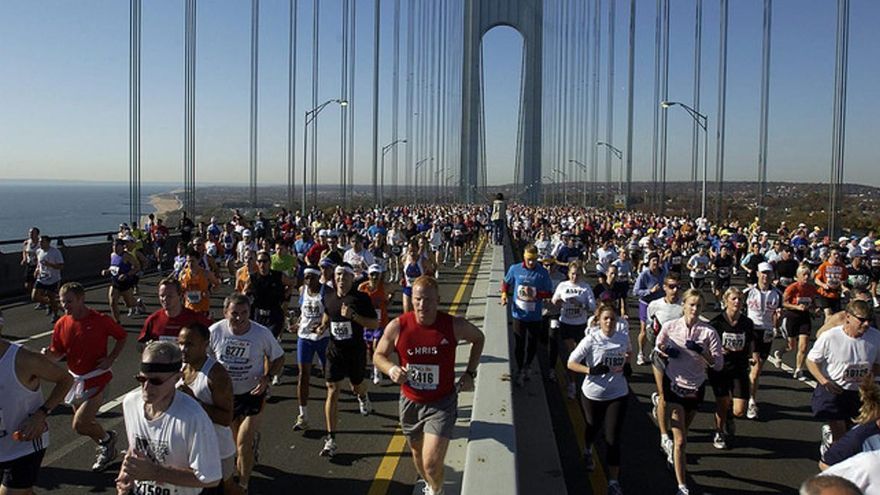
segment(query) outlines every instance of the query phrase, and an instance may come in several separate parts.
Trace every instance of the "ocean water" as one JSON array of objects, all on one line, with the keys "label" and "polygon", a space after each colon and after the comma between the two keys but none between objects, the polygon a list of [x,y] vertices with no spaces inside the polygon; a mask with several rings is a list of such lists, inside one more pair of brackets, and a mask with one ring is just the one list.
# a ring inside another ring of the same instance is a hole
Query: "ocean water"
[{"label": "ocean water", "polygon": [[[48,182],[44,183],[33,181],[9,181],[0,179],[0,241],[26,238],[29,227],[38,226],[42,233],[55,237],[67,235],[93,233],[116,230],[120,223],[129,222],[129,196],[128,183]],[[150,195],[171,191],[177,187],[172,184],[141,184],[142,199],[141,208],[144,215],[154,211],[149,199]],[[1,246],[2,251],[8,251],[8,246]]]}]

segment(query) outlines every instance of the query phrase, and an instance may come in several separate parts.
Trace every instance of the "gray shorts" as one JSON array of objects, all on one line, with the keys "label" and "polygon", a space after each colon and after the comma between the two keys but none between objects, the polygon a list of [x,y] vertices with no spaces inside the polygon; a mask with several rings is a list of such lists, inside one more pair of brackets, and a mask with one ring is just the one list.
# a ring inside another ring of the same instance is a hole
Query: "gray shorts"
[{"label": "gray shorts", "polygon": [[451,393],[450,395],[436,402],[424,404],[413,402],[401,394],[399,401],[400,420],[403,433],[409,439],[422,437],[423,433],[428,433],[449,439],[452,435],[457,417],[457,393]]}]

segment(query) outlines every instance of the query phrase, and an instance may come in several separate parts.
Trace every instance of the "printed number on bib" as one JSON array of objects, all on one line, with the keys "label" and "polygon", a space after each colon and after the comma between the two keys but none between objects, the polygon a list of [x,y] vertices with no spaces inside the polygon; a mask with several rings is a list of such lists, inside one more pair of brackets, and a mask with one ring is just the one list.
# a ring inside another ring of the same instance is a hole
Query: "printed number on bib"
[{"label": "printed number on bib", "polygon": [[410,387],[417,390],[436,390],[439,384],[439,365],[414,364],[410,363],[407,368],[408,374],[408,382]]},{"label": "printed number on bib", "polygon": [[613,353],[611,354],[607,354],[603,356],[602,364],[608,366],[612,372],[621,372],[625,363],[625,356],[617,353]]},{"label": "printed number on bib", "polygon": [[185,294],[186,301],[191,304],[197,304],[201,302],[202,295],[200,291],[187,291]]},{"label": "printed number on bib", "polygon": [[136,484],[135,495],[171,495],[171,489],[159,486],[149,481],[137,481]]},{"label": "printed number on bib", "polygon": [[249,341],[236,339],[225,340],[223,352],[223,361],[229,363],[242,363],[247,361],[249,357],[249,349],[251,344]]},{"label": "printed number on bib", "polygon": [[334,339],[339,340],[346,340],[352,338],[352,329],[350,321],[343,321],[341,322],[331,322],[331,334]]},{"label": "printed number on bib", "polygon": [[866,363],[853,363],[847,365],[843,373],[843,380],[850,383],[859,382],[870,373],[870,366]]},{"label": "printed number on bib", "polygon": [[525,285],[519,285],[517,291],[515,303],[518,309],[529,312],[531,311],[535,311],[536,307],[535,299],[536,297],[536,289],[533,287]]},{"label": "printed number on bib", "polygon": [[745,334],[741,333],[728,332],[724,332],[722,335],[722,346],[730,351],[742,351],[745,345]]},{"label": "printed number on bib", "polygon": [[582,308],[578,307],[568,307],[564,309],[564,314],[567,319],[578,319],[582,317],[584,312]]}]

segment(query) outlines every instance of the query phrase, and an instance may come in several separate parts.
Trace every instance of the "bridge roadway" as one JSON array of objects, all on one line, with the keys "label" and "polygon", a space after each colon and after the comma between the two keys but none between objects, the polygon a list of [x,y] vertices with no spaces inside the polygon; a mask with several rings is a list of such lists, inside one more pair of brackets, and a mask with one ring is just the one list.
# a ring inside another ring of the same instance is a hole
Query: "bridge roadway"
[{"label": "bridge roadway", "polygon": [[[302,434],[291,430],[296,411],[295,339],[291,333],[283,335],[286,363],[281,385],[274,387],[265,412],[259,461],[251,482],[251,493],[280,493],[286,490],[379,495],[413,493],[416,474],[397,430],[397,388],[387,383],[370,389],[375,413],[365,418],[358,413],[356,400],[349,394],[343,395],[340,410],[339,454],[331,460],[319,457],[324,381],[313,376],[309,416],[313,429]],[[811,385],[790,379],[790,374],[767,364],[761,388],[761,419],[737,421],[737,440],[732,450],[719,451],[712,448],[711,390],[693,426],[688,447],[688,465],[693,493],[718,494],[761,493],[796,493],[799,482],[816,472],[819,426],[808,410]],[[605,494],[605,479],[601,468],[586,473],[580,457],[584,421],[576,403],[565,398],[564,386],[534,379],[513,392],[517,437],[518,490],[523,494],[544,493],[545,481],[563,479],[568,493]],[[650,395],[654,388],[647,367],[636,367],[631,385],[633,392],[625,425],[621,484],[627,493],[674,493],[674,478],[658,448],[658,436],[650,415]],[[50,417],[51,441],[36,489],[36,493],[114,493],[114,478],[118,462],[105,473],[92,473],[89,468],[94,459],[94,445],[70,431],[70,410],[61,405]],[[138,355],[134,341],[143,319],[123,317],[123,324],[131,339],[114,368],[115,376],[108,389],[107,402],[98,417],[103,426],[123,432],[120,398],[134,387]],[[4,307],[7,322],[3,336],[37,350],[48,344],[51,327],[46,317],[28,304]],[[471,296],[478,259],[470,259],[460,269],[444,268],[440,281],[442,307],[463,315]],[[554,431],[535,431],[529,420],[544,409],[535,407],[546,399]],[[89,289],[86,300],[92,308],[107,312],[106,287]],[[157,308],[153,277],[142,282],[142,296],[150,309]],[[553,434],[558,456],[549,455],[531,441]],[[212,297],[212,311],[219,316],[223,297],[229,290],[226,286]],[[485,476],[492,476],[489,462]],[[397,302],[391,312],[401,310]],[[777,339],[774,349],[783,344]],[[491,258],[491,246],[486,253]]]}]

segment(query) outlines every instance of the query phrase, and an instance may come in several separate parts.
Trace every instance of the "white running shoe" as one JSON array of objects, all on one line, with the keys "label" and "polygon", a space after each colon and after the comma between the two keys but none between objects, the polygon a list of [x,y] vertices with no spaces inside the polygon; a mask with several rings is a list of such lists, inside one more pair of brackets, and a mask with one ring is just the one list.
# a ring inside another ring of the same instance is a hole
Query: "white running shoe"
[{"label": "white running shoe", "polygon": [[674,466],[674,449],[673,440],[667,436],[662,438],[661,443],[662,450],[663,450],[667,457],[667,462],[670,466]]},{"label": "white running shoe", "polygon": [[826,453],[828,449],[831,445],[833,440],[831,427],[827,424],[823,424],[821,428],[820,458],[824,458],[824,454]]},{"label": "white running shoe", "polygon": [[755,419],[758,417],[758,413],[759,409],[757,403],[751,398],[748,403],[746,415],[748,419]]},{"label": "white running shoe", "polygon": [[641,366],[647,364],[647,362],[643,355],[640,352],[637,356],[636,364]]},{"label": "white running shoe", "polygon": [[116,459],[118,452],[116,445],[118,436],[115,431],[108,431],[108,439],[105,441],[100,443],[97,449],[97,453],[96,460],[92,467],[92,471],[97,472],[101,472],[107,469],[112,462]]},{"label": "white running shoe", "polygon": [[368,394],[365,394],[363,398],[359,397],[358,398],[360,413],[364,416],[368,416],[373,410],[370,399]]},{"label": "white running shoe", "polygon": [[308,429],[308,421],[302,414],[298,415],[295,423],[293,427],[293,431],[304,431]]},{"label": "white running shoe", "polygon": [[716,432],[714,436],[713,443],[714,448],[721,450],[725,450],[728,448],[725,436],[722,432]]},{"label": "white running shoe", "polygon": [[373,369],[373,373],[372,380],[373,384],[378,385],[381,383],[382,379],[382,375],[378,368],[374,366]]},{"label": "white running shoe", "polygon": [[271,385],[276,386],[280,384],[280,377],[276,375],[272,377]]},{"label": "white running shoe", "polygon": [[798,380],[801,381],[806,381],[807,378],[805,374],[802,369],[796,369],[793,374],[793,378]]},{"label": "white running shoe", "polygon": [[680,485],[677,490],[676,495],[689,495],[689,491],[687,487],[684,485]]},{"label": "white running shoe", "polygon": [[322,449],[319,454],[320,456],[333,458],[332,457],[336,454],[337,450],[337,445],[335,441],[332,437],[328,436],[325,440],[324,445]]}]

